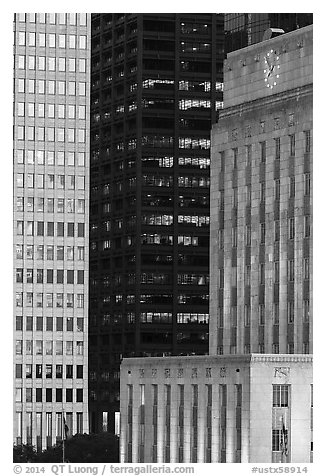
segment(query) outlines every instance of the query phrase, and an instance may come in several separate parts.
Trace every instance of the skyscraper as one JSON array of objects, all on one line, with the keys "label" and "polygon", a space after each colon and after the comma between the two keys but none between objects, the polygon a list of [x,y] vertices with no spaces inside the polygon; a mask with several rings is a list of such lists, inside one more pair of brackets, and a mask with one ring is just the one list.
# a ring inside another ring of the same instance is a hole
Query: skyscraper
[{"label": "skyscraper", "polygon": [[91,169],[90,242],[90,412],[92,432],[114,427],[114,413],[119,411],[119,370],[121,358],[127,356],[176,355],[208,352],[208,285],[210,128],[217,120],[218,110],[222,108],[222,66],[224,50],[223,15],[209,14],[120,14],[92,14]]},{"label": "skyscraper", "polygon": [[14,263],[15,270],[14,333],[15,342],[14,355],[14,443],[32,443],[39,450],[57,443],[63,436],[63,418],[65,418],[70,435],[88,431],[88,231],[89,150],[90,42],[90,17],[85,14],[22,14],[15,14],[14,29]]},{"label": "skyscraper", "polygon": [[[297,30],[297,45],[295,34],[284,34],[274,39],[258,43],[254,60],[256,76],[252,76],[253,84],[246,84],[245,100],[240,75],[251,69],[246,56],[250,47],[229,54],[225,66],[225,73],[230,82],[226,94],[227,107],[218,125],[213,127],[212,164],[210,320],[210,354],[269,353],[312,353],[312,325],[311,314],[312,292],[312,224],[311,220],[312,206],[311,180],[312,166],[312,96],[311,39],[306,28]],[[235,69],[233,58],[236,53],[242,66]],[[236,83],[231,81],[237,74]]]},{"label": "skyscraper", "polygon": [[156,357],[124,359],[121,366],[121,418],[120,453],[122,462],[223,463],[311,462],[313,457],[312,390],[312,271],[311,184],[312,162],[312,25],[229,53],[224,65],[225,95],[219,122],[212,129],[211,159],[210,288],[210,356],[175,356],[167,358]]}]

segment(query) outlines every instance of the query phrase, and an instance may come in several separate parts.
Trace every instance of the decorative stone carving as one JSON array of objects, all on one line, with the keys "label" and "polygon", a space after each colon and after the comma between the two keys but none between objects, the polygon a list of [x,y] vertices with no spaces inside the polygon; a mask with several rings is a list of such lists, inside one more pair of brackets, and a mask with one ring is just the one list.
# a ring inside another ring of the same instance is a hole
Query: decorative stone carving
[{"label": "decorative stone carving", "polygon": [[227,370],[226,372],[226,367],[221,367],[220,370],[220,377],[225,378],[226,376]]},{"label": "decorative stone carving", "polygon": [[170,368],[166,368],[164,371],[164,374],[165,378],[170,378],[171,374]]}]

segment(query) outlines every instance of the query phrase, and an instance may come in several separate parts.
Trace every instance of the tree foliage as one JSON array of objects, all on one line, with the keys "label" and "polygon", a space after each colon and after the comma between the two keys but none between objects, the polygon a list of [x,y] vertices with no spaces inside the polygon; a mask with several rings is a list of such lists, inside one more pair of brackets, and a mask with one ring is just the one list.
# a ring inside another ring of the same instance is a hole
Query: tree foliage
[{"label": "tree foliage", "polygon": [[[114,435],[106,432],[95,434],[77,434],[65,441],[65,462],[78,463],[104,463],[108,462],[115,463],[119,463],[119,439]],[[62,462],[63,453],[62,442],[41,452],[37,452],[33,446],[29,445],[14,446],[13,454],[13,459],[15,463],[32,462],[36,462],[53,463]]]}]

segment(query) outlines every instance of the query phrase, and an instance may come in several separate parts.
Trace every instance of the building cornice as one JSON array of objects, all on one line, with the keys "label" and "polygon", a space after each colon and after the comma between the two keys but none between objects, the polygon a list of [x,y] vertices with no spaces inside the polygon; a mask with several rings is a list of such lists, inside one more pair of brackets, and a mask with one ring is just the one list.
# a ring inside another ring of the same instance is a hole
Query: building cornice
[{"label": "building cornice", "polygon": [[[301,98],[307,97],[313,94],[313,86],[311,82],[310,84],[300,87],[295,88],[291,90],[286,91],[275,94],[273,96],[260,98],[233,106],[224,109],[220,111],[219,122],[224,119],[234,116],[240,116],[247,113],[250,113],[259,109],[268,109],[275,108],[279,105],[289,100],[298,100],[299,96]],[[213,130],[219,127],[219,123],[213,125]]]}]

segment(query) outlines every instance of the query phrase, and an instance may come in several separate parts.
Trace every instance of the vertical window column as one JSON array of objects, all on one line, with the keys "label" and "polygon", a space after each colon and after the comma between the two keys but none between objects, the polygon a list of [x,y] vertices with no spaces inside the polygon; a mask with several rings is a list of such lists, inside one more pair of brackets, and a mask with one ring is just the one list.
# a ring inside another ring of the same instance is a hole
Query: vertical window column
[{"label": "vertical window column", "polygon": [[235,439],[235,463],[241,463],[241,453],[242,431],[242,384],[235,384],[235,411],[236,415],[235,434],[236,432]]},{"label": "vertical window column", "polygon": [[219,462],[224,463],[226,462],[226,422],[227,400],[227,386],[224,384],[219,384],[219,395],[220,409],[219,413],[220,431],[219,438],[220,446],[219,451],[220,453],[219,458]]},{"label": "vertical window column", "polygon": [[153,436],[152,455],[152,460],[153,462],[157,462],[157,447],[158,425],[158,386],[159,385],[156,384],[152,385],[153,399],[153,413],[152,417],[153,431]]},{"label": "vertical window column", "polygon": [[165,385],[165,415],[164,438],[164,447],[165,455],[164,462],[170,463],[170,447],[171,425],[171,385]]},{"label": "vertical window column", "polygon": [[279,385],[273,385],[273,397],[272,420],[272,462],[281,463],[285,463],[289,461],[289,439],[290,417],[290,410],[289,406],[290,396],[290,385],[283,384]]},{"label": "vertical window column", "polygon": [[50,448],[52,445],[52,414],[51,412],[47,412],[46,415],[46,444],[47,448]]},{"label": "vertical window column", "polygon": [[197,462],[198,450],[198,385],[196,384],[192,386],[192,405],[191,428],[191,460],[192,464]]},{"label": "vertical window column", "polygon": [[132,462],[132,434],[133,428],[132,424],[133,414],[133,385],[127,385],[128,399],[128,405],[127,426],[127,462]]},{"label": "vertical window column", "polygon": [[205,452],[206,450],[205,458],[205,462],[207,463],[211,463],[212,461],[212,385],[207,383],[206,388],[206,437]]},{"label": "vertical window column", "polygon": [[178,385],[179,395],[178,420],[178,462],[183,463],[184,461],[184,385],[182,384],[183,385]]},{"label": "vertical window column", "polygon": [[138,462],[143,463],[144,461],[144,456],[145,434],[145,387],[144,383],[139,385],[140,394],[139,419],[139,425],[138,458]]}]

